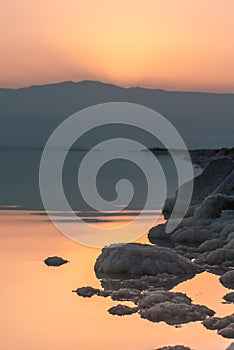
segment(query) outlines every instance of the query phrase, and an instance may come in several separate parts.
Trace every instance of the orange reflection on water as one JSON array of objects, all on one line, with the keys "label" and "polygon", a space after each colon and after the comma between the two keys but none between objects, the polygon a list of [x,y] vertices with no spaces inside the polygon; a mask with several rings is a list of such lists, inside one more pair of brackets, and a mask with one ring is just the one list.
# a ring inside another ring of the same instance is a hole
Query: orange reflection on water
[{"label": "orange reflection on water", "polygon": [[[118,303],[108,298],[98,298],[84,299],[70,292],[78,287],[88,285],[99,287],[101,283],[96,279],[93,268],[96,258],[100,253],[99,249],[85,247],[71,241],[58,232],[54,226],[43,217],[37,216],[21,211],[1,211],[0,247],[2,262],[0,269],[2,286],[1,291],[1,312],[2,316],[0,322],[1,334],[1,349],[6,350],[47,350],[51,349],[88,350],[130,349],[139,350],[148,350],[167,345],[183,344],[198,350],[221,350],[226,348],[230,341],[216,335],[216,332],[207,330],[198,322],[186,325],[181,328],[170,327],[163,323],[155,324],[141,318],[137,315],[122,317],[116,317],[108,314],[107,309]],[[221,297],[228,291],[220,285],[216,276],[205,273],[176,287],[176,290],[184,291],[197,302],[203,303],[219,312],[218,315],[231,314],[233,306],[221,304]],[[46,256],[58,255],[68,259],[70,263],[56,269],[47,267],[43,262]],[[146,236],[139,241],[147,242]]]}]

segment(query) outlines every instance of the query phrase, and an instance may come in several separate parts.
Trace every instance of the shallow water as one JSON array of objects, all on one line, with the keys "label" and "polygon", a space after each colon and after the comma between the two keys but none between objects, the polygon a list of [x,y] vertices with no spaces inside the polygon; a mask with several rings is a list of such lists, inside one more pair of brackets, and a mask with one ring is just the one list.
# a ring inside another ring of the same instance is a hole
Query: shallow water
[{"label": "shallow water", "polygon": [[[198,350],[223,350],[232,342],[219,336],[213,331],[209,331],[198,322],[185,325],[180,328],[171,327],[163,323],[156,324],[143,319],[136,315],[121,317],[109,315],[107,311],[110,307],[117,304],[109,298],[102,298],[94,297],[90,299],[81,298],[71,291],[81,286],[91,285],[95,287],[100,287],[100,282],[96,279],[93,268],[96,257],[101,253],[99,249],[85,247],[66,238],[43,215],[32,215],[27,211],[11,211],[1,210],[1,219],[0,244],[1,262],[0,270],[1,282],[1,316],[0,320],[1,338],[1,350],[47,350],[51,349],[88,350],[93,349],[98,350],[121,349],[148,350],[167,345],[183,344]],[[218,281],[218,277],[204,272],[193,279],[176,286],[175,290],[185,292],[192,298],[194,302],[203,304],[215,310],[218,316],[228,315],[233,312],[233,305],[222,304],[222,297],[228,291]],[[70,263],[57,268],[47,267],[43,262],[46,256],[58,255],[70,260]],[[148,242],[145,234],[139,241]]]}]

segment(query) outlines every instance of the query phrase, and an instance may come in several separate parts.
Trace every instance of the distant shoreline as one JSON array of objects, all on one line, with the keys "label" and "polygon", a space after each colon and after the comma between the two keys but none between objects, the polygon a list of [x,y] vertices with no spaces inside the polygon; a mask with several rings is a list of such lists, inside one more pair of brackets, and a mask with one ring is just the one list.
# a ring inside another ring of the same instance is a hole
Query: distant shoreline
[{"label": "distant shoreline", "polygon": [[[204,169],[211,160],[217,159],[221,157],[231,157],[234,161],[234,147],[230,148],[211,149],[192,149],[188,150],[193,164],[197,165]],[[28,146],[22,147],[0,147],[0,151],[15,151],[43,151],[44,147],[26,147]],[[170,150],[164,148],[156,147],[149,147],[148,150],[155,154],[169,154]],[[89,152],[93,150],[89,149],[82,148],[78,149],[74,148],[70,148],[69,152]],[[175,149],[170,151],[181,153],[185,150]],[[101,149],[99,150],[96,149],[95,151],[102,151]],[[143,153],[146,150],[142,149]]]}]

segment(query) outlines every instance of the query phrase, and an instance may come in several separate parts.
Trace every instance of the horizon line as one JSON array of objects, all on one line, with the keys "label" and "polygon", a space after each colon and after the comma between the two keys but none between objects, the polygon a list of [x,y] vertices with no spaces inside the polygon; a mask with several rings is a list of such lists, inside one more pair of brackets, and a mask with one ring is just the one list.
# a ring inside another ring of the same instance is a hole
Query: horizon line
[{"label": "horizon line", "polygon": [[156,91],[168,92],[177,93],[186,93],[203,94],[224,95],[234,95],[234,91],[232,92],[222,92],[193,90],[187,89],[189,90],[180,90],[174,89],[176,90],[153,87],[148,87],[136,85],[130,86],[122,86],[118,84],[110,83],[99,80],[84,79],[84,80],[75,81],[71,80],[67,80],[55,82],[47,83],[41,83],[16,87],[1,87],[0,85],[0,90],[11,90],[16,91],[26,89],[34,88],[38,88],[48,86],[59,85],[67,83],[73,84],[92,83],[98,83],[98,84],[110,86],[115,87],[126,90],[137,89]]}]

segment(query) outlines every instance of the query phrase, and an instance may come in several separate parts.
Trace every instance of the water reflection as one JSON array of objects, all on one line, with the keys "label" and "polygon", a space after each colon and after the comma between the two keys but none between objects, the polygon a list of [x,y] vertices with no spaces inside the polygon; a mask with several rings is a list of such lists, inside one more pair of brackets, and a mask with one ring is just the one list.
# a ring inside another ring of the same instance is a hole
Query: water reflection
[{"label": "water reflection", "polygon": [[[1,291],[1,310],[2,316],[0,321],[1,333],[1,348],[5,350],[44,350],[50,349],[89,350],[94,348],[98,350],[117,350],[121,348],[141,350],[148,350],[167,345],[183,344],[198,350],[221,350],[228,346],[230,341],[219,336],[213,331],[209,331],[198,322],[185,325],[181,328],[171,327],[163,323],[155,324],[134,315],[121,318],[109,315],[106,311],[117,303],[108,298],[97,298],[87,299],[79,298],[71,291],[81,286],[88,285],[100,288],[100,281],[96,278],[93,269],[96,258],[100,253],[99,249],[85,247],[71,241],[59,233],[54,226],[41,215],[32,215],[28,212],[22,211],[1,211],[0,249],[2,261],[0,272],[2,284]],[[233,305],[222,304],[222,296],[228,291],[218,281],[218,277],[209,273],[204,273],[175,287],[176,291],[186,292],[196,303],[204,304],[216,311],[218,316],[223,316],[233,312]],[[72,262],[57,269],[47,267],[43,262],[46,256],[60,255]],[[147,242],[147,237],[143,236],[139,241],[143,243]]]}]

